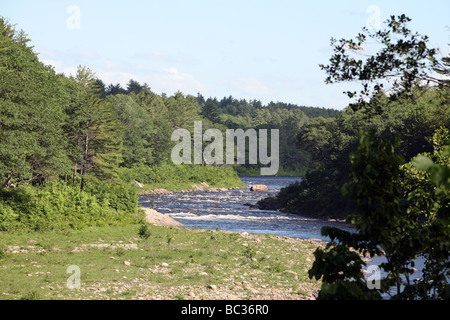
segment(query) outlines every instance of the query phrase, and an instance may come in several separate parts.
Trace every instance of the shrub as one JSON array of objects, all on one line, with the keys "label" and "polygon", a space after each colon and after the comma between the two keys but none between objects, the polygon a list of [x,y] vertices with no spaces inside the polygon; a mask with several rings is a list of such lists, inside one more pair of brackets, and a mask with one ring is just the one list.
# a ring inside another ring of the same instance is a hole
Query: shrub
[{"label": "shrub", "polygon": [[151,236],[151,232],[148,227],[148,224],[144,223],[143,225],[142,223],[138,232],[138,235],[143,239],[147,239]]},{"label": "shrub", "polygon": [[98,203],[105,207],[109,207],[118,210],[133,212],[137,210],[138,204],[138,198],[136,190],[132,185],[107,182],[102,183],[87,185],[86,191],[94,195],[97,199]]},{"label": "shrub", "polygon": [[137,222],[137,196],[131,192],[130,188],[115,186],[103,186],[93,187],[89,190],[82,191],[77,187],[67,186],[62,183],[55,183],[42,187],[35,187],[28,185],[21,185],[15,189],[0,190],[0,231],[29,230],[41,231],[52,230],[81,229],[90,226],[114,225],[133,222]]}]

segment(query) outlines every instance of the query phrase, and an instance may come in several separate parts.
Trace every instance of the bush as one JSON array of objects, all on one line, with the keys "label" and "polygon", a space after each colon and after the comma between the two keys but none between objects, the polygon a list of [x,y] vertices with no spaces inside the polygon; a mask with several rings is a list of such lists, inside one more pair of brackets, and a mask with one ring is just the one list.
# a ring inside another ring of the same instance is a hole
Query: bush
[{"label": "bush", "polygon": [[137,193],[135,187],[131,185],[107,182],[101,183],[88,185],[85,190],[90,193],[96,196],[98,202],[104,207],[109,207],[119,211],[121,210],[124,211],[133,212],[137,210],[138,204],[138,198]]},{"label": "bush", "polygon": [[141,224],[140,228],[138,232],[138,235],[143,239],[147,239],[151,236],[151,232],[149,228],[147,223],[143,223],[145,224]]},{"label": "bush", "polygon": [[56,183],[43,187],[35,187],[28,185],[23,185],[14,189],[0,190],[0,231],[29,230],[41,231],[52,230],[81,229],[90,226],[100,226],[134,222],[138,220],[136,212],[137,202],[129,188],[116,186],[103,186],[93,187],[89,190],[81,191],[79,187],[67,186],[62,183]]}]

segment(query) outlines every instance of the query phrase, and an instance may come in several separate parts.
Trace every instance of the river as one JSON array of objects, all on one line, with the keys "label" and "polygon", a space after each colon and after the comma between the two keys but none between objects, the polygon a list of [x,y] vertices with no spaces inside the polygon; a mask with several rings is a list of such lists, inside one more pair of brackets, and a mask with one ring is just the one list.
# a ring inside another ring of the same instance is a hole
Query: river
[{"label": "river", "polygon": [[265,234],[271,234],[306,239],[319,239],[323,241],[330,240],[320,234],[321,228],[326,225],[347,229],[352,229],[349,225],[335,221],[330,221],[275,211],[251,209],[249,204],[256,204],[260,199],[277,194],[281,188],[301,179],[300,177],[240,177],[247,186],[255,184],[265,184],[269,189],[265,192],[253,192],[247,188],[230,190],[222,192],[213,192],[199,191],[183,193],[176,193],[140,196],[140,206],[149,207],[152,199],[154,203],[154,207],[157,211],[170,216],[188,227],[194,228],[232,231]]}]

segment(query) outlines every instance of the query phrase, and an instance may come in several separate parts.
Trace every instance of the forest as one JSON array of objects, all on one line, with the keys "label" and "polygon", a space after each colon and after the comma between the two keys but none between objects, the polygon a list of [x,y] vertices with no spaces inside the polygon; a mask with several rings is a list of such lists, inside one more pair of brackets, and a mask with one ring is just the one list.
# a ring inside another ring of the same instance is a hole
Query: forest
[{"label": "forest", "polygon": [[40,230],[67,228],[80,228],[93,224],[113,224],[134,220],[140,190],[133,182],[144,184],[147,189],[163,187],[170,189],[190,188],[192,184],[204,182],[211,186],[226,187],[243,186],[237,175],[259,174],[258,165],[174,165],[170,158],[172,147],[171,134],[177,127],[193,131],[194,121],[202,121],[203,131],[214,128],[224,131],[229,128],[249,129],[276,128],[280,130],[280,174],[303,174],[313,165],[308,152],[295,147],[296,132],[313,118],[328,118],[338,115],[338,110],[293,105],[279,102],[266,105],[257,100],[248,101],[231,97],[205,99],[200,93],[196,96],[176,92],[172,95],[154,93],[149,86],[130,79],[124,89],[120,84],[106,84],[87,67],[79,66],[75,75],[58,74],[51,65],[46,65],[40,61],[24,31],[16,29],[5,17],[0,22],[0,116],[0,231],[21,229]]}]

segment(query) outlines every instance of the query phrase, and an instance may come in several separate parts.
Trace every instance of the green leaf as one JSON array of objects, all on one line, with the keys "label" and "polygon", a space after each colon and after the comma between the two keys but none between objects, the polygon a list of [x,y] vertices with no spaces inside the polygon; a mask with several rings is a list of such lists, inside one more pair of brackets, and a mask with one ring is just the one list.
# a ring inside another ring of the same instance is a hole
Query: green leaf
[{"label": "green leaf", "polygon": [[421,170],[429,170],[433,165],[434,167],[434,163],[430,158],[423,156],[420,155],[415,158],[412,161],[413,166]]}]

